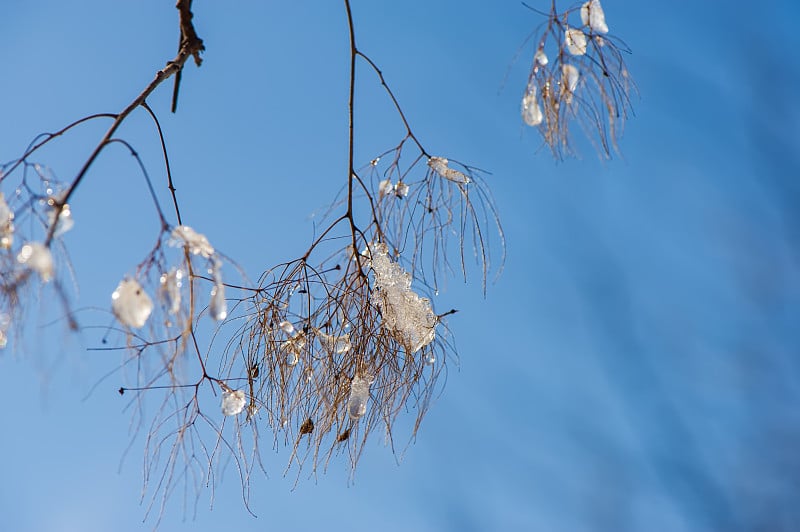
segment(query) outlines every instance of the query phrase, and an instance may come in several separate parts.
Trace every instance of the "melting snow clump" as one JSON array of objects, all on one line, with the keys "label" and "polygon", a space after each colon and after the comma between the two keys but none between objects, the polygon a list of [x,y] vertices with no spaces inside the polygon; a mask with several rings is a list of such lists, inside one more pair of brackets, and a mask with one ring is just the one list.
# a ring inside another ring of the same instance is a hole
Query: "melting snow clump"
[{"label": "melting snow clump", "polygon": [[215,250],[208,240],[206,236],[197,232],[189,226],[179,225],[172,231],[171,235],[172,239],[170,243],[174,246],[188,246],[190,253],[196,255],[200,255],[206,258],[210,258],[215,254]]},{"label": "melting snow clump", "polygon": [[438,157],[431,157],[428,161],[428,166],[435,172],[442,177],[450,181],[461,184],[466,184],[470,183],[470,178],[461,172],[448,166],[449,162],[448,158]]},{"label": "melting snow clump", "polygon": [[383,324],[411,354],[434,341],[437,319],[427,298],[423,298],[411,290],[411,275],[390,259],[386,244],[380,243],[372,246],[371,265],[374,272],[376,288],[373,292],[372,301],[381,311]]}]

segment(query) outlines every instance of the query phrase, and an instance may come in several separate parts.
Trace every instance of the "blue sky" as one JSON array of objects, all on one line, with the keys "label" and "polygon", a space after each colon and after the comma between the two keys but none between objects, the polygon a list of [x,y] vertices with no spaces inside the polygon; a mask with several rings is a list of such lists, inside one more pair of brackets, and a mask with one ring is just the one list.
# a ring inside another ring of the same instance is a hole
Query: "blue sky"
[{"label": "blue sky", "polygon": [[[518,116],[532,49],[513,57],[540,19],[518,2],[441,2],[352,2],[360,48],[378,62],[427,149],[485,168],[506,230],[508,257],[504,273],[483,298],[479,282],[451,280],[433,304],[461,311],[449,320],[461,355],[400,466],[379,436],[369,444],[351,484],[345,459],[292,490],[294,477],[282,477],[287,452],[265,452],[270,477],[253,480],[252,517],[242,507],[237,475],[225,474],[210,511],[208,490],[185,516],[180,493],[173,497],[162,521],[162,530],[276,529],[622,531],[797,530],[800,427],[800,260],[799,247],[800,104],[796,97],[800,68],[792,53],[799,45],[792,2],[603,2],[610,28],[634,50],[628,63],[641,93],[615,159],[602,162],[586,147],[581,158],[556,163]],[[197,0],[194,22],[207,47],[202,68],[186,67],[177,115],[168,113],[171,83],[149,98],[165,130],[183,216],[254,278],[266,267],[302,253],[314,231],[310,215],[338,193],[346,164],[347,37],[343,7],[337,2],[238,2],[234,5]],[[4,403],[0,516],[7,531],[147,530],[141,496],[141,439],[129,447],[129,417],[115,377],[93,385],[122,361],[120,353],[96,351],[102,332],[68,335],[45,319],[54,303],[46,294],[28,309],[26,342],[0,353],[0,397]],[[0,162],[18,157],[32,138],[90,113],[120,111],[176,51],[177,16],[172,2],[11,2],[0,8],[0,60],[5,72],[0,109]],[[124,151],[111,149],[98,160],[71,203],[77,225],[64,237],[80,288],[79,308],[108,308],[110,292],[148,250],[159,227],[138,169]],[[363,164],[396,142],[402,130],[369,71],[361,70],[356,160]],[[92,124],[54,143],[41,157],[63,181],[72,178],[104,130]],[[137,148],[161,193],[166,192],[157,139],[144,112],[133,114],[120,133]],[[108,325],[104,313],[86,311],[90,325]]]}]

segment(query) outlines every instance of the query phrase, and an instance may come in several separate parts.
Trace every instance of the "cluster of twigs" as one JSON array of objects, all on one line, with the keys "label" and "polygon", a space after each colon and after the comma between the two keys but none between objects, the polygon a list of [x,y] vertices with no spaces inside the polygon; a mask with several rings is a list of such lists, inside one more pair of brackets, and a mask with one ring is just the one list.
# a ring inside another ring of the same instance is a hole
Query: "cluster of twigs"
[{"label": "cluster of twigs", "polygon": [[630,50],[622,40],[610,33],[599,0],[592,0],[559,12],[555,0],[551,0],[550,10],[546,12],[524,4],[546,20],[534,35],[536,46],[522,103],[522,115],[525,123],[536,128],[557,159],[576,154],[572,133],[573,126],[577,124],[581,128],[600,154],[607,156],[618,149],[617,142],[622,134],[625,121],[633,111],[631,98],[637,91],[624,60]]},{"label": "cluster of twigs", "polygon": [[[92,115],[34,140],[21,157],[1,167],[3,184],[12,174],[20,177],[14,197],[0,204],[0,282],[0,342],[18,318],[24,288],[35,275],[53,284],[68,309],[60,278],[62,262],[49,251],[61,247],[59,235],[69,228],[69,200],[103,148],[120,142],[138,160],[161,224],[153,247],[113,294],[112,308],[124,340],[123,350],[128,381],[118,392],[129,399],[135,434],[145,436],[144,489],[148,510],[161,515],[167,500],[182,483],[196,500],[205,485],[213,489],[226,466],[236,468],[247,505],[251,475],[264,471],[260,431],[267,427],[272,434],[272,446],[292,449],[286,470],[324,472],[334,455],[345,454],[353,471],[372,432],[380,429],[394,450],[399,427],[403,443],[412,440],[456,352],[445,318],[456,311],[435,312],[431,300],[447,277],[478,269],[485,288],[490,273],[502,269],[504,242],[499,219],[481,170],[429,153],[417,137],[377,64],[357,47],[349,0],[344,1],[350,41],[348,163],[342,170],[343,200],[332,202],[323,227],[302,256],[267,269],[254,284],[201,234],[182,221],[160,124],[145,100],[164,80],[179,73],[190,56],[199,66],[203,45],[192,25],[191,1],[179,0],[181,39],[179,52],[121,113]],[[537,88],[543,110],[540,130],[557,155],[569,147],[568,122],[579,116],[600,127],[603,149],[618,131],[614,118],[628,107],[627,74],[615,41],[588,32],[592,50],[576,60],[567,57],[563,43],[549,66],[536,58],[528,86]],[[356,70],[375,73],[406,131],[400,141],[362,166],[354,164]],[[56,186],[32,157],[43,146],[80,125],[93,120],[111,120],[111,124],[72,182]],[[153,119],[163,150],[167,184],[178,224],[171,224],[161,207],[151,179],[133,147],[115,134],[128,115],[141,107]],[[40,246],[12,253],[15,218],[32,217],[39,221],[43,236]],[[571,89],[568,99],[560,75],[568,59],[576,63],[596,91]],[[557,14],[554,5],[537,49],[542,51],[550,38],[562,41],[569,12]],[[159,407],[149,416],[145,399],[160,394]],[[405,411],[414,413],[409,423],[397,423]]]}]

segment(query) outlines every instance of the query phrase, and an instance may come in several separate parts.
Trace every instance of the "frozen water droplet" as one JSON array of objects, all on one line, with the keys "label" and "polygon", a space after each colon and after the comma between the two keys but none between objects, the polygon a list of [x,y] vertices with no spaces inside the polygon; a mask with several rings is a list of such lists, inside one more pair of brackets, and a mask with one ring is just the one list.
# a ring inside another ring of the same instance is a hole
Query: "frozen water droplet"
[{"label": "frozen water droplet", "polygon": [[403,198],[407,196],[409,192],[409,186],[401,181],[395,185],[395,193],[399,198]]},{"label": "frozen water droplet", "polygon": [[605,20],[604,12],[600,3],[600,0],[590,0],[583,4],[580,11],[581,19],[584,25],[589,26],[591,30],[597,33],[607,33],[609,30]]},{"label": "frozen water droplet", "polygon": [[43,282],[48,282],[52,277],[54,268],[52,255],[49,249],[39,242],[33,242],[23,245],[17,257],[17,261],[29,269],[37,272]]},{"label": "frozen water droplet", "polygon": [[571,103],[573,95],[577,87],[580,75],[578,70],[575,66],[568,64],[562,64],[563,85],[562,90],[564,93],[564,99],[567,103]]},{"label": "frozen water droplet", "polygon": [[537,126],[543,122],[543,114],[536,98],[536,85],[530,85],[522,99],[522,107],[521,112],[523,120],[526,125],[533,127]]},{"label": "frozen water droplet", "polygon": [[393,186],[390,179],[386,178],[388,179],[381,180],[378,186],[379,196],[382,197],[391,194],[393,190]]},{"label": "frozen water droplet", "polygon": [[538,49],[534,57],[534,59],[539,65],[544,66],[548,64],[549,60],[547,56],[544,51],[545,50],[539,49]]},{"label": "frozen water droplet", "polygon": [[221,409],[224,416],[234,416],[242,412],[246,404],[245,394],[243,390],[228,390],[223,392],[222,396]]},{"label": "frozen water droplet", "polygon": [[350,331],[352,327],[349,321],[345,321],[342,329],[349,332]]},{"label": "frozen water droplet", "polygon": [[183,273],[181,269],[172,268],[168,273],[163,273],[160,278],[161,287],[160,292],[161,297],[167,309],[170,314],[175,314],[180,310],[181,300],[181,292]]},{"label": "frozen water droplet", "polygon": [[279,325],[279,326],[284,333],[288,335],[292,335],[295,331],[295,328],[291,322],[287,321],[282,321]]},{"label": "frozen water droplet", "polygon": [[350,387],[350,394],[347,406],[348,414],[352,419],[356,420],[362,417],[366,412],[369,395],[369,387],[373,379],[368,375],[364,377],[356,376],[352,379]]},{"label": "frozen water droplet", "polygon": [[227,316],[227,303],[225,297],[225,286],[221,283],[216,283],[211,291],[211,298],[209,304],[209,316],[216,321],[223,321]]},{"label": "frozen water droplet", "polygon": [[427,352],[426,352],[424,356],[424,360],[426,364],[431,365],[435,363],[436,359],[434,352],[432,350]]},{"label": "frozen water droplet", "polygon": [[299,361],[299,357],[297,353],[293,351],[289,351],[291,352],[286,353],[286,364],[291,367],[296,366]]},{"label": "frozen water droplet", "polygon": [[133,279],[123,279],[112,294],[112,310],[115,316],[123,325],[136,328],[140,328],[144,326],[152,311],[153,305],[152,301],[138,282]]},{"label": "frozen water droplet", "polygon": [[573,55],[585,55],[587,51],[587,38],[581,29],[565,27],[565,42],[568,52]]}]

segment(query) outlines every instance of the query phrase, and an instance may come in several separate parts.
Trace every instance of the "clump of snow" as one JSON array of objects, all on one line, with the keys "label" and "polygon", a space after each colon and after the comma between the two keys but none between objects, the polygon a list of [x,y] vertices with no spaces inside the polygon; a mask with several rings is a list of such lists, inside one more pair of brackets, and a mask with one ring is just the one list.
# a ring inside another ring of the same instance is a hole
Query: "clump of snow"
[{"label": "clump of snow", "polygon": [[210,243],[205,235],[198,233],[190,227],[185,225],[179,225],[172,231],[171,235],[172,239],[170,244],[174,246],[187,246],[191,254],[200,255],[206,258],[211,258],[215,253],[215,249]]},{"label": "clump of snow", "polygon": [[371,265],[375,275],[375,289],[372,295],[372,302],[380,309],[384,327],[391,332],[410,354],[416,352],[433,341],[435,337],[436,316],[433,311],[429,300],[418,295],[411,288],[412,276],[389,257],[386,244],[380,243],[372,246]]}]

